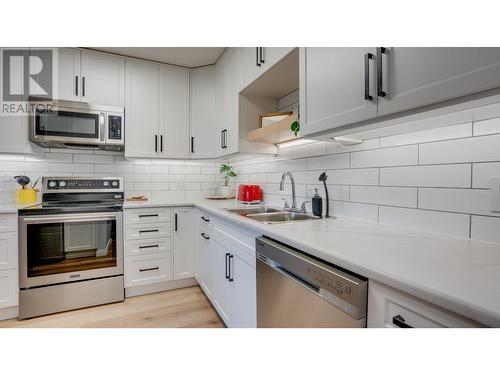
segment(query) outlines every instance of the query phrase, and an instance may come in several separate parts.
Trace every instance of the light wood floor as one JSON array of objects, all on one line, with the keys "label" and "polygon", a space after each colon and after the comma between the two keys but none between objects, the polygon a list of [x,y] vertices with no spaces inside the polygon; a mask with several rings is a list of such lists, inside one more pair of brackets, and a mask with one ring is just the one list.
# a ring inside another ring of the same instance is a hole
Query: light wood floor
[{"label": "light wood floor", "polygon": [[224,324],[198,285],[186,288],[146,295],[128,298],[123,302],[87,308],[19,321],[15,319],[0,322],[0,327],[27,328],[81,328],[85,327],[92,328],[164,328],[187,327],[195,328],[224,327]]}]

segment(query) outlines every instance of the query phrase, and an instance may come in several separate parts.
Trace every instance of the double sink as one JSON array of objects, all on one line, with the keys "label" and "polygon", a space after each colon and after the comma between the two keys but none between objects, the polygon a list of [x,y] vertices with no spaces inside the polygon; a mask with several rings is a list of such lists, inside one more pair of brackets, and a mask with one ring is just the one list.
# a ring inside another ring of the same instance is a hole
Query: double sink
[{"label": "double sink", "polygon": [[256,206],[258,207],[238,208],[228,208],[226,210],[232,213],[267,224],[285,223],[290,222],[303,221],[316,220],[321,218],[303,213],[296,212],[265,206]]}]

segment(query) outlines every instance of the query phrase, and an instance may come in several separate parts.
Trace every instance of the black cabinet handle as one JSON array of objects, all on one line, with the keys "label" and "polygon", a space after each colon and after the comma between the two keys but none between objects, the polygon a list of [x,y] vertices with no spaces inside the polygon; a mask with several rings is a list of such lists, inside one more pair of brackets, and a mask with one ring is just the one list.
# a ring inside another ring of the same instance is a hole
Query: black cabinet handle
[{"label": "black cabinet handle", "polygon": [[158,152],[158,135],[155,135],[155,152]]},{"label": "black cabinet handle", "polygon": [[178,215],[176,212],[174,215],[174,230],[177,231],[178,231]]},{"label": "black cabinet handle", "polygon": [[191,137],[191,153],[194,153],[194,137]]},{"label": "black cabinet handle", "polygon": [[141,214],[137,216],[140,218],[149,217],[157,217],[160,215],[158,214]]},{"label": "black cabinet handle", "polygon": [[364,79],[365,83],[364,88],[364,99],[367,101],[372,101],[374,97],[370,95],[370,70],[369,72],[370,64],[370,60],[374,58],[372,53],[366,53],[364,56]]},{"label": "black cabinet handle", "polygon": [[201,236],[205,239],[208,240],[211,238],[208,236],[203,232],[202,234],[201,232]]},{"label": "black cabinet handle", "polygon": [[159,269],[158,265],[157,267],[146,268],[138,270],[141,272],[152,271],[159,270]]},{"label": "black cabinet handle", "polygon": [[385,97],[386,93],[383,89],[383,60],[382,56],[383,54],[387,54],[387,49],[383,47],[378,47],[377,50],[377,95],[380,97]]},{"label": "black cabinet handle", "polygon": [[401,328],[413,328],[412,326],[406,323],[404,318],[400,315],[397,315],[392,318],[392,323],[398,327]]},{"label": "black cabinet handle", "polygon": [[228,269],[230,253],[225,253],[225,278],[228,279],[230,278],[229,273],[229,269]]},{"label": "black cabinet handle", "polygon": [[225,130],[222,130],[222,147],[220,148],[227,149],[227,129],[223,129]]},{"label": "black cabinet handle", "polygon": [[259,47],[260,51],[260,63],[263,64],[265,63],[264,56],[263,57],[264,53],[264,47]]},{"label": "black cabinet handle", "polygon": [[78,94],[79,90],[78,87],[79,77],[77,74],[75,77],[75,94],[76,96],[80,95]]},{"label": "black cabinet handle", "polygon": [[150,229],[148,230],[139,230],[139,233],[148,233],[159,232],[159,230],[157,229]]},{"label": "black cabinet handle", "polygon": [[153,245],[147,245],[139,246],[139,249],[153,248],[157,248],[160,246],[157,244]]},{"label": "black cabinet handle", "polygon": [[221,135],[220,145],[223,150],[224,146],[224,129],[223,131],[222,129],[221,133],[220,137]]},{"label": "black cabinet handle", "polygon": [[206,222],[210,222],[211,221],[203,216],[201,216],[201,219]]},{"label": "black cabinet handle", "polygon": [[163,152],[163,135],[160,135],[160,152]]},{"label": "black cabinet handle", "polygon": [[261,66],[259,54],[260,50],[259,47],[256,47],[256,66],[260,67]]},{"label": "black cabinet handle", "polygon": [[85,96],[85,76],[83,76],[82,79],[82,96]]},{"label": "black cabinet handle", "polygon": [[233,282],[234,280],[232,276],[232,268],[231,264],[232,260],[234,257],[234,255],[230,254],[228,258],[229,258],[228,261],[228,280],[229,282]]}]

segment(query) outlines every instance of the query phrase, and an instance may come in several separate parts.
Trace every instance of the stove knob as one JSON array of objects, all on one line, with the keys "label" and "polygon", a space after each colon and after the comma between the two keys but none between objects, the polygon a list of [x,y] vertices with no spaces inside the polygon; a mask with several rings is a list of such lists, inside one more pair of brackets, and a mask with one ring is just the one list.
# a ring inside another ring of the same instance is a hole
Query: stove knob
[{"label": "stove knob", "polygon": [[56,182],[54,181],[50,181],[48,185],[50,188],[55,188],[56,186]]},{"label": "stove knob", "polygon": [[108,187],[109,186],[109,182],[108,181],[104,181],[103,184],[104,187]]},{"label": "stove knob", "polygon": [[113,187],[117,187],[118,185],[118,181],[114,180],[116,181],[112,181],[112,185]]},{"label": "stove knob", "polygon": [[63,187],[66,186],[66,182],[64,181],[60,181],[59,183],[59,187]]}]

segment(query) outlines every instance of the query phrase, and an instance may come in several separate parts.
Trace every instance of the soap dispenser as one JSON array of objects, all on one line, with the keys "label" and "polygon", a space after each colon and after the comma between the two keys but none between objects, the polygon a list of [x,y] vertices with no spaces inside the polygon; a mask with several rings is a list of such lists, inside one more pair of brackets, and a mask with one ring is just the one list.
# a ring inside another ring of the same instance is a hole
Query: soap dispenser
[{"label": "soap dispenser", "polygon": [[313,215],[320,217],[322,217],[323,207],[322,201],[322,197],[318,194],[318,190],[316,187],[314,195],[312,198],[312,209]]}]

